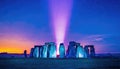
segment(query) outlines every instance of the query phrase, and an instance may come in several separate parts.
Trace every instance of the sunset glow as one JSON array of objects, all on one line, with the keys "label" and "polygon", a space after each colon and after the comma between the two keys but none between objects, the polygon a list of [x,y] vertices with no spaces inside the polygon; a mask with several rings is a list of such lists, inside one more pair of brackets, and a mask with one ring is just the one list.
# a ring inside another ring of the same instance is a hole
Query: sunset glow
[{"label": "sunset glow", "polygon": [[23,53],[25,49],[26,51],[27,49],[27,53],[31,52],[30,51],[31,46],[32,47],[33,44],[34,46],[33,42],[27,41],[29,40],[25,40],[21,39],[24,37],[20,38],[22,37],[6,37],[8,38],[4,37],[1,39],[0,40],[0,52],[4,52],[13,53]]}]

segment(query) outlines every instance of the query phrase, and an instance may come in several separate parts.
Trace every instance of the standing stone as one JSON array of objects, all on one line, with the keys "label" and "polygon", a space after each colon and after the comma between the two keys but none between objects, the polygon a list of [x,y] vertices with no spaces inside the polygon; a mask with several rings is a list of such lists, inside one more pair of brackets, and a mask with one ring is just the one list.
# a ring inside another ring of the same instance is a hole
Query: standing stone
[{"label": "standing stone", "polygon": [[86,45],[85,48],[84,48],[87,54],[87,57],[94,57],[95,55],[95,50],[94,45]]},{"label": "standing stone", "polygon": [[47,58],[47,47],[48,47],[46,43],[44,46],[43,44],[43,51],[42,52],[43,58]]},{"label": "standing stone", "polygon": [[94,46],[91,46],[90,49],[90,57],[94,57],[95,55],[95,51]]},{"label": "standing stone", "polygon": [[48,43],[44,43],[48,46],[47,49],[48,47],[47,52],[47,56],[49,59],[50,55],[50,48],[51,46],[49,42]]},{"label": "standing stone", "polygon": [[34,48],[31,48],[30,54],[30,58],[34,58],[33,57]]},{"label": "standing stone", "polygon": [[76,57],[75,53],[76,55],[76,50],[75,52],[76,48],[76,42],[72,41],[70,42],[69,43],[69,44],[67,52],[67,58],[75,58]]},{"label": "standing stone", "polygon": [[65,48],[63,43],[61,43],[59,47],[59,58],[65,58]]},{"label": "standing stone", "polygon": [[39,53],[40,55],[39,50],[39,46],[35,45],[37,46],[34,46],[34,48],[33,57],[38,58],[39,58]]},{"label": "standing stone", "polygon": [[42,58],[43,56],[43,46],[41,46],[43,45],[39,46],[39,57]]},{"label": "standing stone", "polygon": [[85,51],[81,45],[80,47],[80,43],[76,43],[76,58],[86,58],[87,56]]},{"label": "standing stone", "polygon": [[54,42],[50,42],[49,47],[49,58],[56,58],[56,46]]},{"label": "standing stone", "polygon": [[86,53],[87,57],[89,57],[89,50],[87,44],[84,48],[84,49]]}]

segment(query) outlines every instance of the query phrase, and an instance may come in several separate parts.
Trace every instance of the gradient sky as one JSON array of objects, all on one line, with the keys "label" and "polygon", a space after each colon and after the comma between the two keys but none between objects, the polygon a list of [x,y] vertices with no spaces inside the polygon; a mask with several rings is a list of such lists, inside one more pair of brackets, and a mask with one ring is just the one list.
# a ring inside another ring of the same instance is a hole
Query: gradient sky
[{"label": "gradient sky", "polygon": [[[50,22],[50,10],[48,0],[0,0],[0,52],[18,53],[22,53],[25,48],[29,53],[30,48],[34,47],[34,45],[43,44],[45,43],[43,42],[55,41],[55,39],[53,31],[53,27]],[[77,42],[80,42],[82,45],[91,44],[95,45],[96,51],[98,53],[116,53],[120,52],[120,0],[73,0],[73,4],[72,8],[71,15],[69,23],[69,26],[66,32],[67,33],[65,39],[65,45],[67,46],[69,41],[73,40]]]}]

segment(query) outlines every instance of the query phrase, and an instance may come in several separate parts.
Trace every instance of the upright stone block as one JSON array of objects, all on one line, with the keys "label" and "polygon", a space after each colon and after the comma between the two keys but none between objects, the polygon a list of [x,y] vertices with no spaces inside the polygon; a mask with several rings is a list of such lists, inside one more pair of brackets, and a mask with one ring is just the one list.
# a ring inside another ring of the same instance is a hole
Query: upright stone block
[{"label": "upright stone block", "polygon": [[69,44],[67,52],[67,58],[75,58],[76,57],[75,53],[76,55],[76,42],[72,41],[70,42],[69,43]]},{"label": "upright stone block", "polygon": [[86,56],[89,57],[89,51],[88,46],[85,46],[84,49],[86,53]]},{"label": "upright stone block", "polygon": [[43,45],[39,46],[39,57],[42,58],[43,56]]},{"label": "upright stone block", "polygon": [[49,58],[56,58],[56,46],[54,42],[50,42],[49,45]]},{"label": "upright stone block", "polygon": [[87,58],[86,53],[82,46],[80,46],[80,43],[76,43],[76,58],[86,58],[86,56]]},{"label": "upright stone block", "polygon": [[33,57],[38,58],[39,58],[39,53],[40,55],[39,50],[39,46],[34,46],[34,48]]},{"label": "upright stone block", "polygon": [[95,55],[95,51],[94,46],[91,46],[90,51],[90,57],[94,57]]},{"label": "upright stone block", "polygon": [[34,48],[31,48],[30,54],[30,58],[34,58],[33,57]]},{"label": "upright stone block", "polygon": [[87,57],[94,57],[95,55],[95,50],[94,45],[86,45],[85,48],[84,48],[87,54]]},{"label": "upright stone block", "polygon": [[47,58],[47,53],[48,47],[45,43],[45,45],[43,45],[43,51],[42,52],[43,58]]},{"label": "upright stone block", "polygon": [[59,58],[65,58],[65,48],[63,43],[61,43],[59,47]]}]

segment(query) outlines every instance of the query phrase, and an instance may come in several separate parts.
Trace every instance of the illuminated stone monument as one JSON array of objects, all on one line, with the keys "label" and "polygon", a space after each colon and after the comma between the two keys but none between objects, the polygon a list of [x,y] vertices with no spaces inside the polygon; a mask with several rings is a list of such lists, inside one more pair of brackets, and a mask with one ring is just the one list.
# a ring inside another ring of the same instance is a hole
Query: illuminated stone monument
[{"label": "illuminated stone monument", "polygon": [[39,57],[42,58],[43,56],[43,45],[39,46]]},{"label": "illuminated stone monument", "polygon": [[39,58],[39,46],[38,45],[34,46],[34,48],[33,57],[38,58]]},{"label": "illuminated stone monument", "polygon": [[95,52],[94,45],[87,45],[84,47],[86,54],[87,52],[87,57],[94,57],[95,56]]},{"label": "illuminated stone monument", "polygon": [[85,51],[81,45],[80,47],[80,43],[76,43],[76,58],[87,58],[86,52]]},{"label": "illuminated stone monument", "polygon": [[[59,49],[59,58],[82,58],[95,57],[95,49],[93,45],[87,45],[83,48],[80,44],[81,43],[77,43],[73,41],[72,41],[68,43],[70,44],[69,45],[66,53],[65,47],[63,43],[60,44]],[[57,58],[56,45],[54,42],[47,42],[49,43],[45,43],[44,45],[35,45],[34,48],[31,48],[30,55],[31,58]]]},{"label": "illuminated stone monument", "polygon": [[76,42],[72,41],[70,42],[69,43],[68,49],[67,52],[67,56],[66,54],[67,58],[75,58],[76,57],[75,53],[76,55]]},{"label": "illuminated stone monument", "polygon": [[47,57],[52,58],[56,58],[56,46],[54,42],[50,42],[48,46],[48,54],[49,56]]},{"label": "illuminated stone monument", "polygon": [[42,52],[43,58],[47,58],[48,48],[48,43],[45,43],[45,45],[43,45],[43,51]]},{"label": "illuminated stone monument", "polygon": [[42,52],[43,50],[42,45],[36,45],[34,46],[33,57],[38,58],[39,58],[43,57]]},{"label": "illuminated stone monument", "polygon": [[61,43],[59,47],[59,58],[65,58],[65,48],[63,43]]}]

